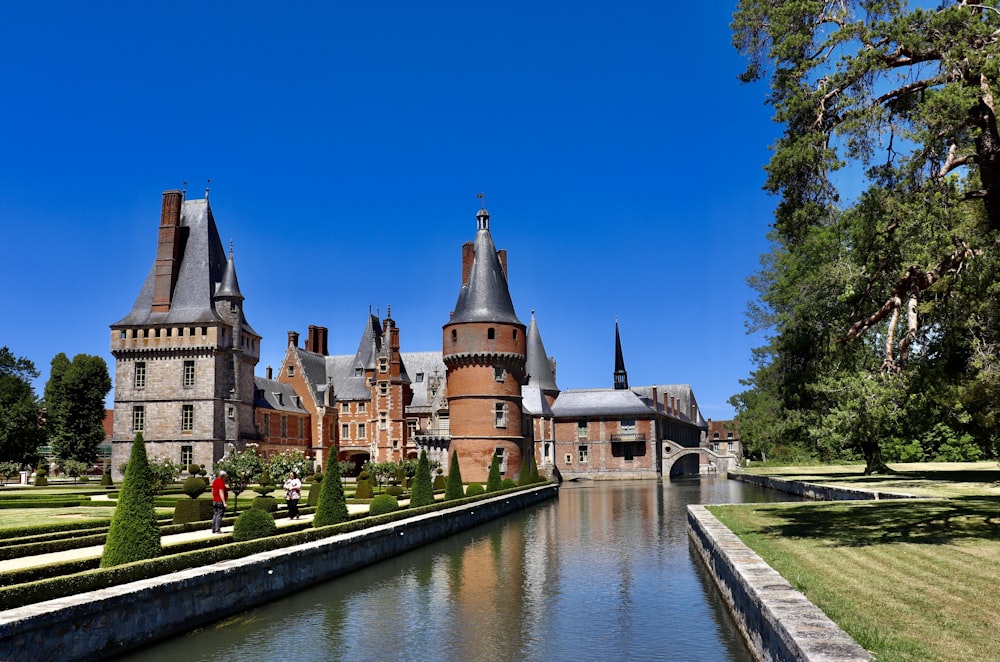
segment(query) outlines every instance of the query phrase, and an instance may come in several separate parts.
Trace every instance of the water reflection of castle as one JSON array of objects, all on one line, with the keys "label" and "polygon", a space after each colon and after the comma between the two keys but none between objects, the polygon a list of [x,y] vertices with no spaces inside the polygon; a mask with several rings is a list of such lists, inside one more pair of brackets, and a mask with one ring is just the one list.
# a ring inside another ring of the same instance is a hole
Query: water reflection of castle
[{"label": "water reflection of castle", "polygon": [[495,249],[487,210],[478,211],[476,237],[462,246],[462,276],[457,303],[444,327],[441,352],[401,352],[400,330],[388,309],[384,320],[369,311],[355,355],[331,356],[327,350],[327,327],[309,326],[304,348],[299,346],[299,333],[289,332],[286,353],[276,376],[269,367],[263,377],[254,375],[262,340],[246,320],[232,252],[223,248],[208,200],[186,200],[181,191],[166,191],[163,198],[156,259],[129,314],[111,326],[111,348],[116,361],[113,468],[126,461],[135,432],[143,432],[150,453],[183,463],[213,464],[229,447],[255,442],[264,454],[299,448],[322,463],[333,457],[358,463],[416,457],[422,449],[446,466],[452,449],[458,453],[464,479],[484,481],[493,454],[499,456],[505,476],[518,477],[526,453],[533,453],[542,473],[558,472],[565,478],[654,478],[672,466],[674,471],[698,472],[698,454],[667,463],[663,458],[706,441],[708,427],[689,385],[629,386],[616,321],[615,366],[612,388],[561,391],[556,383],[555,361],[546,354],[533,310],[527,327],[516,314],[508,289],[506,251]]}]

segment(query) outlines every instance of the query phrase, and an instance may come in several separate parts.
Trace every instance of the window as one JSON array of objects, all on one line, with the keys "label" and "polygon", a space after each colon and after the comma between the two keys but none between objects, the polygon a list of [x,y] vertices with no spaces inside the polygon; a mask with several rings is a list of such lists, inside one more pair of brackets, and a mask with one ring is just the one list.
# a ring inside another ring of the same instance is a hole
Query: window
[{"label": "window", "polygon": [[298,439],[304,439],[305,420],[302,418],[298,418]]},{"label": "window", "polygon": [[193,464],[193,446],[187,445],[189,446],[181,446],[181,463],[184,468],[186,468]]},{"label": "window", "polygon": [[713,439],[719,439],[720,437],[719,431],[718,433],[717,431],[713,433]]},{"label": "window", "polygon": [[140,389],[146,386],[146,362],[138,362],[135,364],[134,387]]},{"label": "window", "polygon": [[452,342],[456,342],[457,340],[457,330],[452,329],[451,336]]},{"label": "window", "polygon": [[357,439],[366,439],[366,423],[359,423],[357,427]]},{"label": "window", "polygon": [[624,461],[629,462],[634,461],[634,445],[631,443],[623,444],[624,448],[623,447]]},{"label": "window", "polygon": [[416,382],[419,383],[423,382],[424,378],[424,373],[420,372],[416,373]]},{"label": "window", "polygon": [[344,402],[342,403],[341,404],[341,412],[347,414],[345,413],[349,413],[349,409],[350,407],[348,402]]},{"label": "window", "polygon": [[572,464],[572,455],[568,453],[566,454],[565,455],[565,463],[568,465]]},{"label": "window", "polygon": [[195,386],[195,364],[193,360],[186,360],[183,364],[183,387],[188,388]]},{"label": "window", "polygon": [[263,413],[263,433],[268,436],[270,435],[270,413]]},{"label": "window", "polygon": [[388,396],[388,382],[379,382],[379,392],[380,396]]},{"label": "window", "polygon": [[379,418],[379,430],[387,430],[387,417],[386,413],[380,413]]},{"label": "window", "polygon": [[358,413],[362,413],[366,412],[366,403],[364,402],[359,402],[357,405],[357,409]]},{"label": "window", "polygon": [[280,427],[281,427],[280,434],[281,437],[287,437],[288,423],[288,418],[285,414],[281,416]]},{"label": "window", "polygon": [[133,432],[144,432],[144,406],[134,406],[132,410],[132,428]]},{"label": "window", "polygon": [[495,381],[502,383],[505,378],[505,369],[500,366],[494,366],[494,375]]},{"label": "window", "polygon": [[512,333],[512,338],[513,340],[517,340],[517,331],[515,328]]},{"label": "window", "polygon": [[182,413],[181,428],[182,432],[189,432],[193,431],[194,415],[194,406],[190,404],[182,405]]},{"label": "window", "polygon": [[734,433],[732,432],[728,432],[727,435],[727,439],[733,439],[734,437]]},{"label": "window", "polygon": [[490,341],[495,339],[495,329],[493,328],[488,328],[487,337]]},{"label": "window", "polygon": [[388,360],[385,358],[379,358],[379,373],[388,373]]},{"label": "window", "polygon": [[349,424],[341,424],[341,438],[345,440],[350,438],[350,428]]},{"label": "window", "polygon": [[363,377],[363,369],[359,367],[355,369],[355,377]]},{"label": "window", "polygon": [[417,430],[417,420],[407,420],[407,427],[408,435],[411,439],[416,436]]},{"label": "window", "polygon": [[507,422],[508,411],[507,404],[503,403],[496,403],[495,408],[495,428],[506,428],[508,421]]},{"label": "window", "polygon": [[398,450],[399,446],[399,440],[397,439],[393,439],[392,442],[392,447],[394,450]]},{"label": "window", "polygon": [[580,463],[588,463],[588,445],[578,445],[578,458]]},{"label": "window", "polygon": [[288,365],[286,369],[286,373],[288,377],[294,377],[295,375],[295,369],[293,365]]},{"label": "window", "polygon": [[577,426],[577,435],[578,439],[588,439],[588,421],[578,421]]},{"label": "window", "polygon": [[227,416],[230,420],[235,418],[235,407],[231,405],[227,405]]}]

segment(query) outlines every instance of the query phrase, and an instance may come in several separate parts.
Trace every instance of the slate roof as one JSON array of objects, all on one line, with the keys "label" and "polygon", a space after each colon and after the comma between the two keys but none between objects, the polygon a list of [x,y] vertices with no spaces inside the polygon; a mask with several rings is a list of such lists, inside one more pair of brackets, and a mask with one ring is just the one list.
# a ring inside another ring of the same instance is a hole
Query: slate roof
[{"label": "slate roof", "polygon": [[517,317],[510,295],[507,281],[489,230],[489,214],[483,208],[477,216],[480,224],[474,242],[474,258],[468,282],[462,285],[450,323],[475,322],[496,322],[523,325]]},{"label": "slate roof", "polygon": [[297,397],[292,386],[273,379],[255,376],[255,407],[301,414],[308,413]]},{"label": "slate roof", "polygon": [[554,414],[543,394],[539,387],[530,383],[522,387],[522,407],[525,413],[535,416],[545,416],[552,417]]},{"label": "slate roof", "polygon": [[554,416],[561,418],[604,416],[640,416],[649,417],[658,413],[649,405],[649,400],[645,400],[631,390],[612,389],[591,389],[569,390],[560,393],[551,408]]},{"label": "slate roof", "polygon": [[[673,417],[707,429],[707,421],[703,417],[690,384],[670,384],[666,385],[655,385],[636,387],[630,389],[651,403],[653,390],[657,390],[657,411],[667,414],[663,404],[664,395],[674,396],[676,411],[672,413]],[[696,413],[695,418],[690,416],[693,404]]]},{"label": "slate roof", "polygon": [[[224,321],[215,311],[213,295],[226,279],[227,264],[233,272],[227,287],[239,294],[234,265],[227,260],[208,200],[184,200],[182,207],[180,223],[181,229],[178,239],[181,243],[180,259],[169,312],[152,313],[152,304],[155,275],[155,261],[129,314],[113,325],[113,327],[159,324],[216,324]],[[242,321],[243,331],[259,337],[244,319]]]},{"label": "slate roof", "polygon": [[544,391],[559,391],[555,378],[555,370],[554,363],[546,353],[534,315],[532,310],[532,317],[527,330],[526,343],[526,369],[528,377],[528,383]]},{"label": "slate roof", "polygon": [[[410,386],[413,393],[413,399],[410,408],[429,407],[439,409],[447,406],[444,378],[446,374],[446,368],[443,362],[441,352],[414,352],[412,353],[401,353],[401,359],[410,378]],[[436,374],[441,377],[441,385],[433,399],[430,398],[429,385],[431,378]]]}]

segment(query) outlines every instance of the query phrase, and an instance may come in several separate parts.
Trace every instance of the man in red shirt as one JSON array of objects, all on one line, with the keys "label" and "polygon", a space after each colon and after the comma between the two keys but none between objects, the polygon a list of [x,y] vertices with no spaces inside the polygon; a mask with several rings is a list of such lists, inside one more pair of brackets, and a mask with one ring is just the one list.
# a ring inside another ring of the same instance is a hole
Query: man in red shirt
[{"label": "man in red shirt", "polygon": [[212,483],[213,516],[212,523],[212,533],[222,533],[221,529],[223,516],[227,504],[228,496],[228,489],[225,482],[226,471],[220,470],[217,476]]}]

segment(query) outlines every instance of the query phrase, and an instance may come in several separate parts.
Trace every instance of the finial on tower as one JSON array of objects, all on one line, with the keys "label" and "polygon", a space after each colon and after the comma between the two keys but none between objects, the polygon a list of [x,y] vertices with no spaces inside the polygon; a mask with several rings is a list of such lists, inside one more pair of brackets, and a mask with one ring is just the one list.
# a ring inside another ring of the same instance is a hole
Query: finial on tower
[{"label": "finial on tower", "polygon": [[485,207],[486,194],[484,192],[480,192],[475,196],[482,201],[482,207],[477,214],[478,228],[480,230],[489,230],[489,220],[490,216]]},{"label": "finial on tower", "polygon": [[233,240],[230,240],[229,245],[229,258],[232,259],[233,255],[233,248],[234,244]]},{"label": "finial on tower", "polygon": [[206,181],[205,196],[205,198],[206,202],[209,198],[210,186],[210,178],[207,178]]}]

